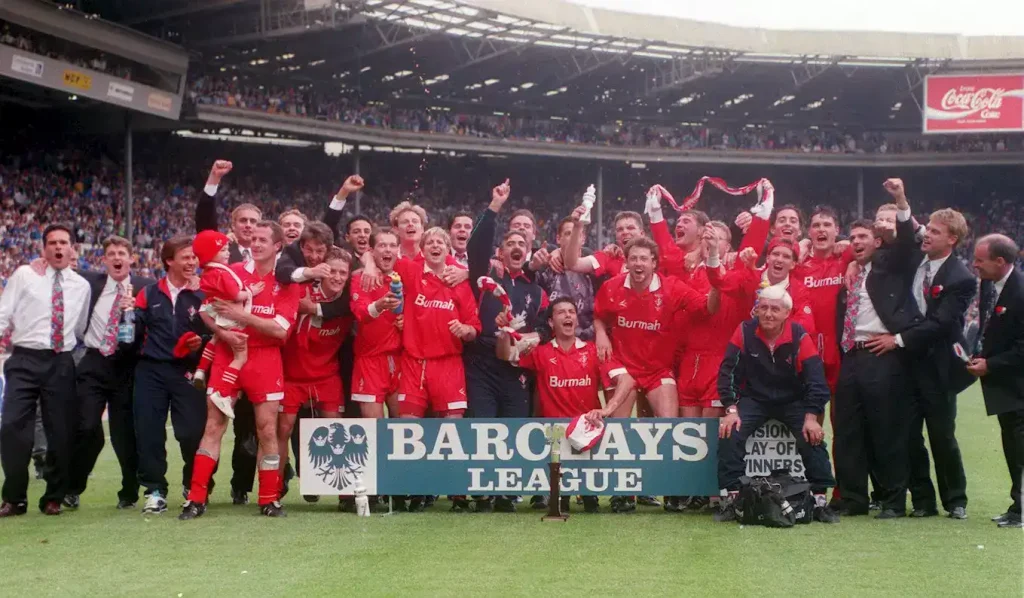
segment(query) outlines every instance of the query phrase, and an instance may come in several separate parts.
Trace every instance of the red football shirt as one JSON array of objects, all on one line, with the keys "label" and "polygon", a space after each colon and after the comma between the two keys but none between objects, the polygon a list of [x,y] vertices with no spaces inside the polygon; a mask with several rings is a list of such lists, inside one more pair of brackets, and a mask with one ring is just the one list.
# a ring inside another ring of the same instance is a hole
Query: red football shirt
[{"label": "red football shirt", "polygon": [[327,320],[314,316],[303,314],[299,318],[294,331],[287,340],[284,351],[287,358],[283,360],[285,379],[290,382],[311,382],[338,375],[340,371],[339,352],[351,329],[352,317],[348,316]]},{"label": "red football shirt", "polygon": [[[750,319],[764,276],[764,268],[754,269],[744,267],[738,267],[723,274],[720,269],[708,269],[708,277],[711,284],[723,294],[732,296],[738,304],[738,309],[746,315],[746,319]],[[794,303],[790,318],[801,325],[809,335],[815,336],[815,321],[808,291],[796,275],[795,270],[790,272],[786,289]]]},{"label": "red football shirt", "polygon": [[626,268],[626,261],[624,257],[613,257],[602,251],[598,251],[589,256],[586,256],[580,259],[590,260],[593,267],[593,273],[595,277],[600,277],[606,275],[613,277],[625,272]]},{"label": "red football shirt", "polygon": [[595,318],[600,318],[606,325],[610,333],[615,356],[632,373],[652,371],[665,368],[671,369],[675,350],[673,332],[680,323],[675,321],[676,311],[685,310],[691,317],[698,314],[706,315],[707,297],[673,277],[665,277],[655,274],[648,289],[641,291],[632,290],[629,274],[620,274],[602,285],[595,302]]},{"label": "red football shirt", "polygon": [[539,399],[536,416],[546,418],[572,418],[601,407],[598,395],[601,379],[596,348],[595,344],[576,339],[575,345],[568,351],[563,351],[558,345],[556,340],[540,345],[519,360],[519,366],[536,373]]},{"label": "red football shirt", "polygon": [[425,262],[403,258],[396,263],[395,271],[399,272],[403,282],[404,304],[403,348],[412,357],[418,359],[431,359],[440,357],[462,355],[463,342],[449,331],[449,321],[454,319],[471,326],[479,333],[481,329],[477,305],[467,280],[452,288],[426,267]]},{"label": "red football shirt", "polygon": [[[230,267],[246,287],[261,281],[265,284],[263,291],[253,298],[251,313],[259,317],[273,320],[289,333],[296,320],[299,300],[305,287],[298,284],[281,285],[276,281],[273,268],[266,276],[261,277],[255,270],[255,262],[232,264]],[[248,336],[247,347],[284,346],[284,341],[267,336],[247,326],[243,331]]]},{"label": "red football shirt", "polygon": [[210,263],[204,268],[201,276],[199,290],[205,294],[204,303],[210,303],[215,299],[234,302],[241,291],[240,280],[233,276],[229,267],[214,263]]},{"label": "red football shirt", "polygon": [[790,276],[799,280],[807,290],[809,300],[813,313],[816,333],[813,337],[819,353],[822,357],[824,363],[833,364],[839,363],[840,356],[838,348],[837,328],[837,303],[838,295],[844,283],[844,277],[846,270],[853,258],[852,250],[848,248],[840,257],[830,254],[824,258],[809,257],[805,262],[796,266]]},{"label": "red football shirt", "polygon": [[[398,316],[390,310],[380,314],[375,318],[369,312],[369,306],[388,293],[390,289],[390,281],[386,276],[383,284],[370,291],[363,291],[361,285],[362,273],[354,275],[350,283],[351,296],[350,306],[358,325],[353,347],[354,355],[358,357],[394,353],[401,349],[402,334],[395,324]],[[403,300],[408,300],[408,289],[403,288]]]}]

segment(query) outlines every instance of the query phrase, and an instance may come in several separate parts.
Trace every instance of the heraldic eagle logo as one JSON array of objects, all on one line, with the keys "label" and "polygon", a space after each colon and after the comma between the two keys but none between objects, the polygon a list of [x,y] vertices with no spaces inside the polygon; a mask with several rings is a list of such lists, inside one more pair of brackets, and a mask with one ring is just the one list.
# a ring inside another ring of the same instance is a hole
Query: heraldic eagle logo
[{"label": "heraldic eagle logo", "polygon": [[310,462],[319,478],[339,491],[344,491],[354,485],[357,478],[362,475],[369,456],[369,449],[364,428],[357,424],[350,425],[347,431],[342,423],[334,423],[329,426],[319,426],[312,433],[308,446]]}]

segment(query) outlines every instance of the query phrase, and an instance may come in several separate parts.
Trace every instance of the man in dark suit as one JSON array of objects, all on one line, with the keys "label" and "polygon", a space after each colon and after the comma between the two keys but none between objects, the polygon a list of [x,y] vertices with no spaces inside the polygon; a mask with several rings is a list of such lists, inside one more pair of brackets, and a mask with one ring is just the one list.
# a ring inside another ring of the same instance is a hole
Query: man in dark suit
[{"label": "man in dark suit", "polygon": [[931,469],[922,429],[927,425],[931,451],[934,458],[940,500],[950,518],[962,520],[967,518],[966,479],[961,454],[955,434],[956,396],[971,383],[963,361],[957,357],[953,346],[960,346],[960,355],[966,355],[966,341],[963,336],[965,314],[976,291],[977,282],[965,265],[951,253],[968,232],[966,221],[960,212],[949,209],[938,210],[931,214],[919,248],[915,240],[910,208],[901,179],[888,179],[884,185],[897,203],[897,243],[907,250],[909,264],[915,271],[910,291],[924,319],[919,324],[895,336],[893,341],[908,352],[910,380],[912,384],[913,409],[909,430],[910,488],[913,506],[911,517],[937,516],[936,494],[930,476]]},{"label": "man in dark suit", "polygon": [[[248,504],[248,494],[252,492],[257,462],[256,458],[257,448],[255,429],[255,416],[249,401],[238,401],[233,422],[234,440],[232,463],[231,496],[234,505]],[[252,260],[250,246],[255,225],[262,219],[262,211],[252,204],[244,203],[235,207],[231,213],[231,229],[234,239],[229,246],[229,263],[248,262]],[[233,166],[230,161],[216,160],[212,167],[205,185],[197,203],[195,216],[197,233],[206,230],[219,230],[215,198],[222,178],[230,172]]]},{"label": "man in dark suit", "polygon": [[983,237],[977,241],[975,248],[974,265],[982,280],[981,302],[979,307],[980,323],[980,337],[968,368],[970,374],[980,377],[987,413],[998,417],[1004,454],[1011,478],[1011,504],[1006,513],[993,518],[1001,527],[1016,528],[1024,527],[1022,520],[1022,481],[1024,477],[1024,377],[1020,374],[1024,366],[1024,275],[1013,265],[1019,249],[1009,237],[997,234]]},{"label": "man in dark suit", "polygon": [[905,492],[908,474],[906,433],[910,410],[906,397],[906,352],[894,344],[891,337],[910,329],[922,319],[910,293],[908,280],[913,277],[913,270],[907,267],[908,257],[905,247],[893,244],[882,246],[881,234],[876,234],[872,221],[859,220],[851,226],[850,241],[854,256],[860,268],[849,293],[845,287],[838,296],[837,323],[843,356],[834,407],[835,449],[834,453],[837,477],[842,487],[841,514],[849,516],[868,514],[868,478],[871,473],[876,484],[876,493],[882,509],[877,517],[885,519],[905,516]]},{"label": "man in dark suit", "polygon": [[101,420],[105,408],[108,413],[111,442],[121,468],[122,486],[118,494],[117,509],[133,509],[139,497],[138,460],[132,404],[135,366],[138,360],[138,347],[136,343],[120,344],[118,340],[119,323],[126,307],[132,303],[133,295],[156,281],[131,274],[130,270],[135,258],[130,241],[118,236],[111,236],[103,242],[106,274],[84,271],[80,273],[90,284],[92,293],[88,311],[88,325],[84,340],[86,351],[76,369],[78,408],[73,440],[72,464],[68,492],[63,501],[67,508],[79,508],[79,495],[85,491],[89,476],[104,445],[104,434]]}]

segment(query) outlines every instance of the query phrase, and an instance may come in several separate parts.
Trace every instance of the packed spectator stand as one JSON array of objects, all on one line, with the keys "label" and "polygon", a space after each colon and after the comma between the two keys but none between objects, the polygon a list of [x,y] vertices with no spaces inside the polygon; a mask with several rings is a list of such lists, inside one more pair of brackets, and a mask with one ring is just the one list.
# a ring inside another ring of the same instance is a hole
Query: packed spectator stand
[{"label": "packed spectator stand", "polygon": [[750,125],[728,128],[713,125],[622,122],[599,125],[556,118],[549,119],[515,118],[508,115],[457,114],[446,108],[419,109],[399,108],[377,101],[362,101],[350,94],[317,92],[308,87],[270,87],[211,77],[199,77],[189,83],[188,98],[196,105],[215,105],[393,130],[425,132],[496,139],[688,150],[772,150],[809,153],[894,154],[925,152],[996,152],[1022,149],[1021,136],[924,136],[911,133],[830,130],[818,128],[797,131]]}]

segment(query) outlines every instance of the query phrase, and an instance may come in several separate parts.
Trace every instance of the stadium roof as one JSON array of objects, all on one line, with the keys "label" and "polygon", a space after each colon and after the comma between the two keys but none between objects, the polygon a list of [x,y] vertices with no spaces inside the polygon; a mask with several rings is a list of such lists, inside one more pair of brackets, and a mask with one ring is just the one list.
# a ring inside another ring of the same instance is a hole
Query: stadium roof
[{"label": "stadium roof", "polygon": [[142,3],[123,0],[93,0],[104,16],[164,37],[197,52],[205,74],[242,79],[253,85],[307,86],[322,91],[358,93],[362,99],[400,106],[435,107],[452,111],[570,117],[600,123],[638,119],[677,123],[725,123],[758,126],[851,126],[920,129],[919,88],[926,74],[953,70],[990,71],[1024,67],[1024,37],[972,37],[948,35],[768,31],[587,8],[560,0],[158,0]]}]

